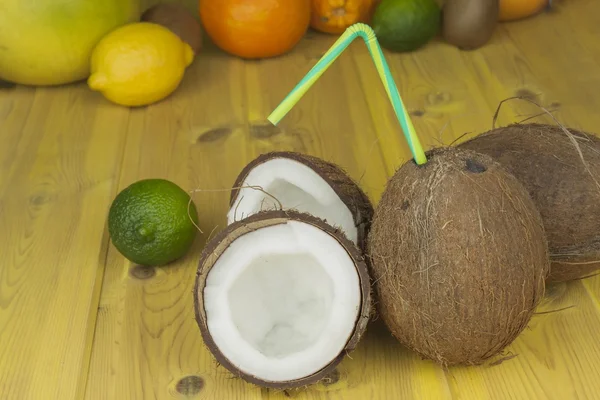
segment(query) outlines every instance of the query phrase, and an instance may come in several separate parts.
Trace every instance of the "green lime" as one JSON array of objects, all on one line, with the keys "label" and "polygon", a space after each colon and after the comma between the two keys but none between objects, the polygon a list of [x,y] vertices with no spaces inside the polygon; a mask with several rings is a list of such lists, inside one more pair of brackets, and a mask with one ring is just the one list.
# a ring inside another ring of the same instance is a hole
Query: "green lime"
[{"label": "green lime", "polygon": [[[194,203],[190,204],[188,216],[189,194],[174,183],[163,179],[148,179],[136,182],[121,191],[114,200],[109,211],[108,224],[109,234],[114,245],[121,254],[134,263],[149,266],[155,266],[167,264],[181,257],[188,251],[196,236],[198,230],[194,225],[198,220],[197,211]],[[190,219],[191,214],[194,224]]]},{"label": "green lime", "polygon": [[372,19],[372,27],[381,45],[389,50],[401,52],[413,51],[425,45],[439,32],[441,24],[441,9],[435,0],[382,0],[375,12]]}]

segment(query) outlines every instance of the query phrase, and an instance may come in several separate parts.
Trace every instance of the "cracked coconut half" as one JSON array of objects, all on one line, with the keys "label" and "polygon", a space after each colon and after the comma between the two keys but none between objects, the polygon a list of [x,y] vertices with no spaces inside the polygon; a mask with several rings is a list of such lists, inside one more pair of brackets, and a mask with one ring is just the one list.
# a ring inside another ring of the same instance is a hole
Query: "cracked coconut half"
[{"label": "cracked coconut half", "polygon": [[353,180],[338,166],[313,156],[292,152],[271,152],[260,156],[248,164],[238,176],[234,185],[230,201],[230,209],[228,215],[229,224],[261,211],[277,209],[292,209],[313,215],[339,229],[363,251],[365,241],[373,214],[373,208],[367,196]]},{"label": "cracked coconut half", "polygon": [[294,211],[265,211],[233,223],[207,244],[200,261],[194,293],[196,319],[205,343],[218,362],[235,375],[260,386],[283,389],[309,385],[317,382],[330,373],[346,354],[354,349],[366,329],[371,306],[371,300],[368,271],[361,252],[355,245],[337,230],[316,217]]}]

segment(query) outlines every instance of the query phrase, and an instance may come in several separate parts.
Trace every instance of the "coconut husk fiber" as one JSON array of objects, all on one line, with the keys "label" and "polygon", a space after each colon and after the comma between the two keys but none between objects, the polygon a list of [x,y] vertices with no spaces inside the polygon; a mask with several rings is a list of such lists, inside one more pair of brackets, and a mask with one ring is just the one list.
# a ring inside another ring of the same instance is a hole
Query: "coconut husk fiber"
[{"label": "coconut husk fiber", "polygon": [[517,179],[488,156],[458,148],[445,148],[428,151],[426,164],[419,166],[412,161],[405,163],[390,180],[376,208],[368,245],[379,315],[392,333],[400,342],[423,357],[445,366],[479,364],[500,352],[516,338],[527,325],[544,292],[544,282],[549,270],[548,248],[540,215],[525,189]]},{"label": "coconut husk fiber", "polygon": [[592,274],[600,268],[600,139],[594,135],[572,129],[565,130],[560,126],[532,123],[530,124],[515,124],[491,130],[463,143],[459,147],[484,153],[492,157],[518,178],[528,191],[540,212],[548,239],[551,259],[551,271],[548,282],[567,281],[581,278]]}]

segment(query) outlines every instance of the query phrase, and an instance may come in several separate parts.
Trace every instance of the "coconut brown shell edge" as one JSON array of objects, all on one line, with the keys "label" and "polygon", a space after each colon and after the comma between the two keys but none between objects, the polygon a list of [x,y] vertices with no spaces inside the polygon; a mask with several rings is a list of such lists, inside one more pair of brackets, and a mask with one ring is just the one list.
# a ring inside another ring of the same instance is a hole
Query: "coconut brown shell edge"
[{"label": "coconut brown shell edge", "polygon": [[[231,224],[209,241],[203,251],[199,261],[193,293],[195,318],[206,346],[220,364],[236,376],[257,386],[278,389],[288,389],[306,386],[317,383],[331,373],[347,354],[354,350],[365,333],[370,317],[372,305],[372,298],[369,273],[367,265],[362,253],[355,245],[336,229],[323,221],[309,214],[292,211],[277,210],[275,211],[263,211]],[[237,369],[219,350],[208,331],[206,316],[203,304],[203,290],[211,268],[223,252],[238,238],[247,233],[266,227],[280,224],[284,224],[289,221],[297,221],[313,225],[325,232],[338,241],[354,262],[359,277],[361,288],[361,309],[356,322],[355,329],[340,354],[325,367],[312,375],[298,380],[291,381],[273,382],[265,381]]]},{"label": "coconut brown shell edge", "polygon": [[285,158],[296,161],[305,165],[317,173],[321,178],[325,180],[348,208],[352,214],[354,219],[354,223],[358,231],[358,240],[359,248],[364,252],[366,248],[366,241],[373,216],[374,210],[373,206],[367,195],[360,187],[340,166],[317,157],[301,153],[286,151],[277,151],[262,154],[253,160],[244,167],[237,177],[233,186],[230,197],[230,208],[234,204],[239,192],[239,188],[242,184],[252,169],[263,163],[276,158]]}]

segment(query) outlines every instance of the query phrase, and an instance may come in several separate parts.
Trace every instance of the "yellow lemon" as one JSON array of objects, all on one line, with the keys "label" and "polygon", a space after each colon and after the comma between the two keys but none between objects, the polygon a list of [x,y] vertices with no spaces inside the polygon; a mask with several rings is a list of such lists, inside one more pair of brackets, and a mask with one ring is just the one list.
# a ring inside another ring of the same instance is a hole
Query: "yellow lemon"
[{"label": "yellow lemon", "polygon": [[91,74],[88,80],[88,86],[93,90],[101,92],[107,99],[117,104],[128,106],[138,106],[147,105],[164,99],[177,89],[184,75],[186,69],[192,62],[195,56],[192,48],[169,29],[157,24],[148,22],[138,22],[122,26],[102,38],[93,51],[91,59]]}]

